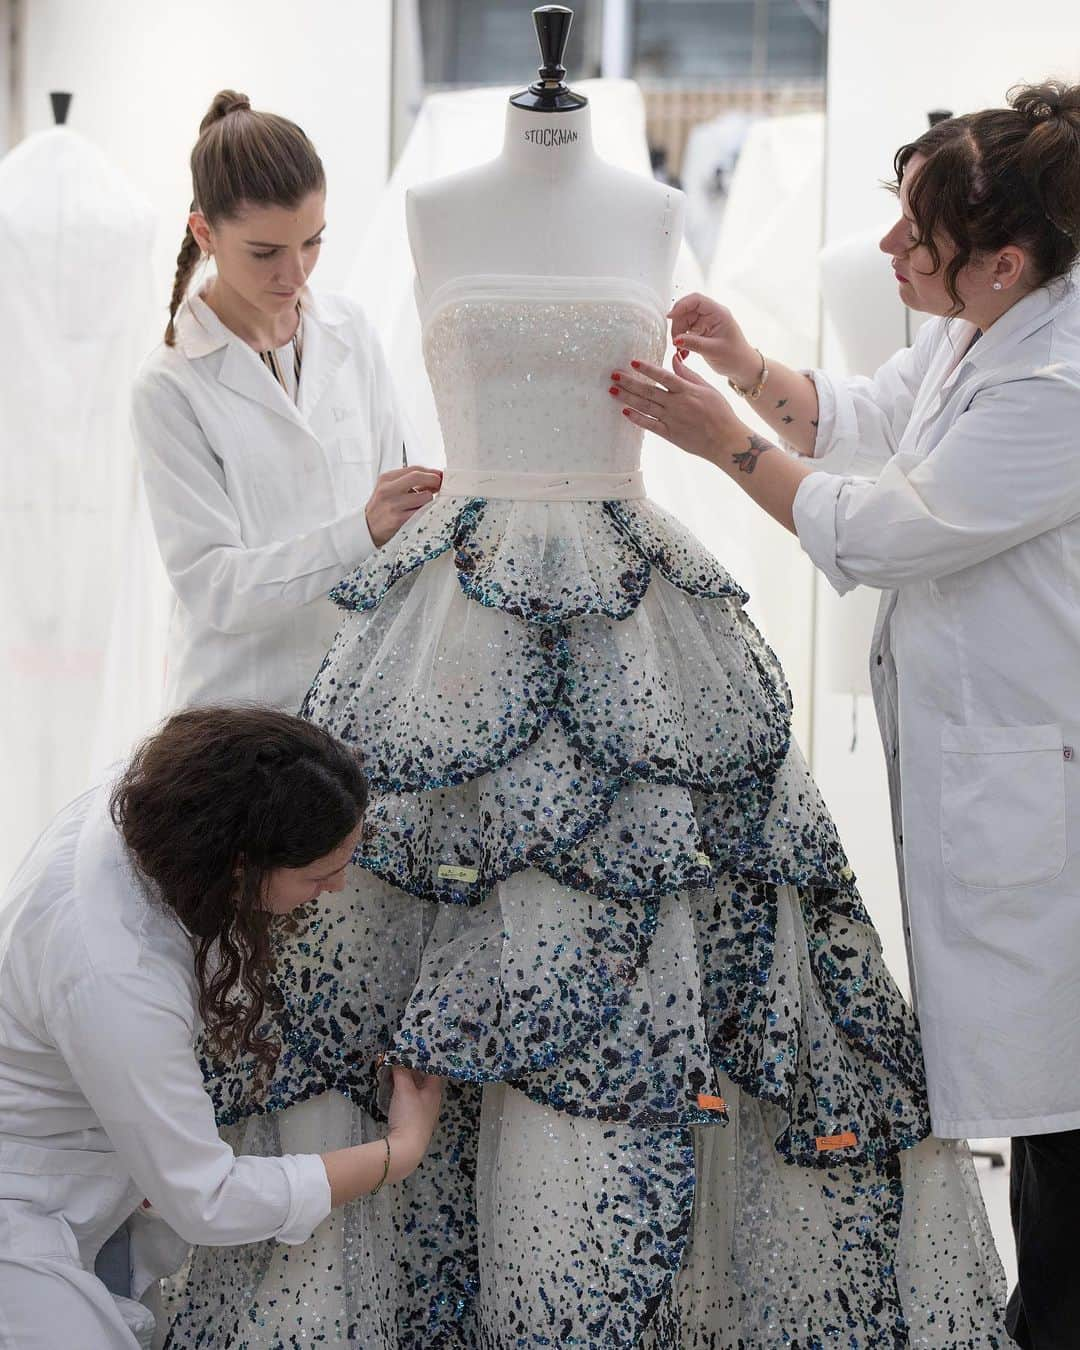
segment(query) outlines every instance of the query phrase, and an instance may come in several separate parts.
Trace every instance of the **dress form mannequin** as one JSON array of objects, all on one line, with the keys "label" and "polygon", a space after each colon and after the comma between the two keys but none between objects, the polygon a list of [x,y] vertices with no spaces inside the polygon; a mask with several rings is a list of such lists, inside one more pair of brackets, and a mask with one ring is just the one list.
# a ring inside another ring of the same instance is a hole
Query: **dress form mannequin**
[{"label": "dress form mannequin", "polygon": [[502,152],[490,163],[411,189],[405,198],[408,232],[421,296],[428,300],[439,286],[457,277],[481,274],[618,276],[647,285],[667,307],[675,259],[682,236],[684,195],[673,188],[608,165],[594,151],[588,102],[563,86],[560,59],[569,28],[568,11],[549,5],[534,12],[545,62],[539,82],[509,101]]},{"label": "dress form mannequin", "polygon": [[[839,1147],[865,1091],[811,967],[806,918],[818,892],[798,881],[844,868],[790,731],[783,673],[746,618],[737,584],[644,490],[640,434],[604,392],[606,373],[638,355],[660,361],[681,197],[614,172],[593,153],[587,110],[555,77],[511,102],[503,151],[490,164],[413,192],[409,205],[424,360],[448,453],[443,489],[385,549],[338,590],[344,624],[304,706],[309,721],[356,742],[371,768],[371,842],[346,903],[314,916],[286,959],[292,1053],[284,1055],[273,1107],[335,1088],[334,1109],[314,1108],[306,1135],[282,1125],[232,1072],[214,1091],[265,1150],[317,1150],[383,1134],[369,1105],[375,1061],[426,1068],[448,1079],[438,1134],[413,1176],[329,1220],[305,1249],[211,1256],[190,1280],[190,1332],[175,1350],[246,1336],[254,1345],[361,1342],[366,1350],[418,1350],[427,1345],[633,1347],[822,1343],[834,1334],[835,1283],[843,1281],[844,1319],[865,1345],[885,1343],[882,1315],[899,1325],[897,1269],[935,1269],[945,1262],[875,1242],[900,1200],[895,1187],[820,1170],[821,1142]],[[860,980],[885,993],[872,936],[820,905],[813,930],[835,949],[853,939]],[[888,1139],[919,1101],[895,1078],[868,1137]],[[897,994],[888,1014],[913,1036],[911,1017]],[[857,1233],[870,1235],[852,1263],[837,1254]],[[730,1061],[751,1084],[746,1093],[724,1074]],[[973,1251],[968,1217],[954,1227]],[[870,1087],[891,1071],[874,1061]]]}]

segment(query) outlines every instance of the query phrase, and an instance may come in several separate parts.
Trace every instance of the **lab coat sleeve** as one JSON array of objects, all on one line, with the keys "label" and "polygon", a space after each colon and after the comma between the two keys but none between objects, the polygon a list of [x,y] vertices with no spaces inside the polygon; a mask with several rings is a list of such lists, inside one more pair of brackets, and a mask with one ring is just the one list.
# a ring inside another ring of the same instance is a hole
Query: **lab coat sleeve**
[{"label": "lab coat sleeve", "polygon": [[913,345],[896,352],[873,376],[833,377],[820,370],[806,371],[817,387],[819,410],[814,455],[821,469],[834,474],[876,476],[895,452],[911,414],[915,399],[928,367],[931,351],[941,334],[936,320],[923,324]]},{"label": "lab coat sleeve", "polygon": [[47,1016],[50,1034],[132,1178],[163,1219],[188,1243],[208,1245],[231,1245],[273,1238],[290,1245],[304,1242],[330,1211],[330,1188],[324,1165],[317,1154],[270,1157],[236,1156],[219,1135],[193,1047],[193,1022],[168,974],[143,970],[120,974],[89,974]]},{"label": "lab coat sleeve", "polygon": [[268,545],[248,547],[243,540],[240,523],[227,492],[222,464],[211,448],[183,392],[166,373],[144,375],[136,384],[132,404],[132,421],[148,502],[162,558],[179,599],[195,617],[222,633],[239,634],[274,625],[289,612],[329,593],[332,587],[375,550],[362,507],[312,530]]},{"label": "lab coat sleeve", "polygon": [[1080,374],[1060,366],[982,389],[928,456],[906,451],[893,456],[876,479],[812,473],[803,480],[794,499],[794,522],[801,544],[841,595],[859,583],[885,590],[944,576],[972,566],[1080,515],[1080,458],[1077,451],[1077,429],[1080,425]]}]

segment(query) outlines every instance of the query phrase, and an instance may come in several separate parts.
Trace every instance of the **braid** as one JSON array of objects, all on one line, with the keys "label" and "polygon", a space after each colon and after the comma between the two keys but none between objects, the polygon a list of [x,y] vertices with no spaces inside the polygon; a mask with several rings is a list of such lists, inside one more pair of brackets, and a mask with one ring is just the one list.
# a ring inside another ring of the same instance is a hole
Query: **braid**
[{"label": "braid", "polygon": [[193,273],[201,252],[200,248],[191,231],[188,227],[177,258],[177,266],[169,309],[170,317],[165,333],[164,341],[167,346],[175,346],[175,332],[174,323],[177,312],[186,294]]}]

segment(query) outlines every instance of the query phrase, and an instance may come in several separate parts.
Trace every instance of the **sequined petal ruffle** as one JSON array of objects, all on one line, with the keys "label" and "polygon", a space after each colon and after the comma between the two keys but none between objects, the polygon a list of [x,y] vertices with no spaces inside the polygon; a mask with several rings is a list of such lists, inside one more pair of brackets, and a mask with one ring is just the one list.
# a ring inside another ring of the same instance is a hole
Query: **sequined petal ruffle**
[{"label": "sequined petal ruffle", "polygon": [[363,750],[366,772],[374,791],[426,792],[474,778],[515,757],[540,736],[560,693],[566,657],[565,643],[555,629],[536,634],[510,615],[468,601],[458,586],[454,571],[439,557],[420,572],[412,571],[388,591],[381,603],[347,616],[305,701],[301,714]]},{"label": "sequined petal ruffle", "polygon": [[[279,937],[272,1007],[283,1050],[271,1084],[258,1085],[250,1062],[208,1068],[208,1086],[221,1124],[334,1088],[372,1110],[376,1055],[470,1083],[509,1082],[532,1099],[572,1116],[652,1128],[721,1123],[723,1117],[698,1102],[723,1076],[778,1110],[775,1149],[790,1161],[806,1165],[856,1164],[910,1146],[929,1131],[919,1046],[911,1013],[897,996],[869,921],[853,896],[717,874],[709,885],[646,901],[601,900],[532,870],[514,873],[476,905],[438,905],[412,898],[373,877],[360,875],[347,902],[315,907],[297,933]],[[848,1131],[856,1140],[839,1156],[825,1157],[816,1142]]]},{"label": "sequined petal ruffle", "polygon": [[878,938],[858,900],[815,888],[779,887],[745,878],[725,877],[711,892],[694,892],[694,916],[706,1033],[714,1066],[752,1095],[781,1109],[784,1126],[774,1141],[779,1153],[800,1165],[828,1165],[817,1141],[851,1135],[839,1158],[848,1164],[886,1156],[911,1146],[930,1132],[920,1045],[913,1014],[899,996],[882,958]]},{"label": "sequined petal ruffle", "polygon": [[[536,866],[595,894],[656,895],[708,880],[709,859],[737,860],[739,847],[757,872],[770,865],[770,839],[763,831],[774,796],[773,781],[790,748],[788,694],[776,664],[738,603],[688,595],[656,575],[639,607],[624,621],[593,614],[560,625],[534,626],[492,607],[474,604],[459,590],[447,554],[399,581],[379,605],[348,616],[307,698],[304,715],[361,748],[372,789],[370,846],[361,859],[375,872],[414,894],[452,901],[475,899],[496,881],[522,866]],[[774,812],[789,855],[773,868],[774,880],[798,880],[818,842],[808,824],[802,848],[791,834],[789,813]],[[816,876],[826,863],[817,850],[809,865]],[[836,845],[837,872],[846,865]]]},{"label": "sequined petal ruffle", "polygon": [[666,782],[754,799],[752,805],[766,797],[790,739],[787,693],[772,657],[767,666],[746,636],[753,627],[740,606],[728,600],[704,600],[686,593],[657,576],[643,601],[629,618],[619,624],[601,616],[587,616],[567,627],[567,675],[558,710],[571,741],[610,774]]},{"label": "sequined petal ruffle", "polygon": [[648,589],[653,570],[688,594],[745,603],[747,596],[702,544],[678,521],[648,500],[605,502],[550,502],[439,498],[401,529],[391,540],[332,590],[331,597],[343,609],[361,611],[378,606],[395,584],[444,552],[452,551],[460,587],[470,599],[536,624],[558,623],[593,613],[623,620],[637,607]]},{"label": "sequined petal ruffle", "polygon": [[713,599],[732,597],[745,604],[749,597],[717,560],[678,519],[648,499],[604,502],[604,510],[617,527],[661,575],[687,593]]},{"label": "sequined petal ruffle", "polygon": [[467,531],[484,504],[480,501],[463,504],[459,499],[436,498],[428,507],[420,511],[383,546],[331,590],[330,597],[342,609],[360,611],[376,607],[390,589],[409,574],[449,549],[457,536]]}]

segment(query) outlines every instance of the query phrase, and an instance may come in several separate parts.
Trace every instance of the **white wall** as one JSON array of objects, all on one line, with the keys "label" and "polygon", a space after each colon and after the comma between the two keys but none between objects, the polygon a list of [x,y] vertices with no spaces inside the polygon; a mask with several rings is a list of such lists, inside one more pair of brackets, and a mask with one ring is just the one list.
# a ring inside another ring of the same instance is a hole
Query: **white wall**
[{"label": "white wall", "polygon": [[[892,201],[878,184],[890,176],[894,151],[927,128],[926,112],[941,107],[956,113],[1002,104],[1010,85],[1051,76],[1080,81],[1080,25],[1075,0],[1041,0],[1025,7],[1010,0],[908,0],[902,5],[885,0],[831,0],[830,13],[825,214],[825,242],[888,223]],[[820,622],[815,703],[814,770],[850,853],[868,907],[883,936],[886,957],[896,977],[907,987],[882,751],[869,698],[858,699],[858,744],[852,754],[852,700],[827,689],[827,654],[820,650],[820,636],[828,624]],[[844,370],[836,341],[826,325],[823,356],[827,369]],[[818,577],[818,617],[827,616],[829,606],[851,604],[853,596],[839,601]]]},{"label": "white wall", "polygon": [[[316,282],[342,288],[386,177],[389,143],[392,0],[314,0],[304,8],[275,0],[28,0],[23,6],[21,122],[28,135],[52,125],[49,91],[66,89],[75,96],[68,124],[102,150],[154,209],[158,221],[153,257],[153,311],[139,320],[128,356],[129,374],[114,363],[111,377],[122,390],[144,356],[161,338],[191,195],[189,156],[205,111],[217,89],[230,86],[248,94],[254,106],[283,114],[303,125],[322,155],[328,178],[328,230]],[[98,765],[157,721],[164,664],[164,630],[172,601],[148,523],[139,515],[131,523],[124,584],[116,596],[105,665],[105,694],[100,726],[84,726]],[[35,797],[8,832],[0,828],[0,884],[47,817],[46,803]],[[62,724],[46,723],[36,732],[29,752],[44,760],[64,753]],[[6,97],[5,56],[11,0],[0,0],[0,92]],[[120,433],[112,442],[117,462],[132,462],[132,449]],[[7,671],[0,668],[0,691],[5,690]],[[0,153],[5,123],[0,117]]]},{"label": "white wall", "polygon": [[957,113],[1002,104],[1010,85],[1053,76],[1075,80],[1080,76],[1080,20],[1075,0],[1040,0],[1027,6],[1009,0],[906,0],[902,6],[890,0],[831,0],[829,27],[826,239],[872,226],[889,210],[878,182],[890,176],[894,150],[926,129],[926,112],[937,107]]},{"label": "white wall", "polygon": [[248,94],[254,106],[290,117],[304,128],[320,152],[328,175],[328,227],[317,280],[324,287],[342,286],[386,175],[389,140],[391,48],[391,0],[313,0],[305,7],[281,0],[34,0],[27,6],[25,124],[28,133],[51,124],[48,91],[61,88],[75,94],[69,124],[98,144],[150,199],[160,215],[154,271],[163,308],[167,303],[190,200],[189,156],[201,120],[215,92],[227,86]]}]

